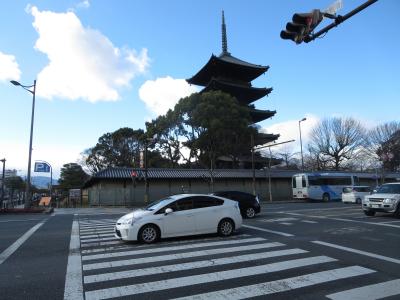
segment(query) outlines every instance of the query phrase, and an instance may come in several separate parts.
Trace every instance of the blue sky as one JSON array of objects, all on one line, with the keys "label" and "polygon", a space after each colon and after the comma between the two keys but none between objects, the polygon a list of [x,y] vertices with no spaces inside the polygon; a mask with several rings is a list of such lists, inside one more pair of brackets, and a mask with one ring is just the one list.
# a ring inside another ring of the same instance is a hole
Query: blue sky
[{"label": "blue sky", "polygon": [[[296,150],[298,146],[298,120],[306,116],[308,120],[301,124],[305,144],[309,130],[320,119],[333,116],[354,117],[369,128],[387,121],[399,121],[400,69],[398,29],[394,26],[400,7],[400,2],[395,0],[379,1],[331,31],[323,38],[307,44],[299,45],[280,39],[279,34],[294,13],[326,8],[334,1],[268,1],[260,0],[238,1],[186,1],[180,0],[160,1],[95,1],[24,1],[16,0],[3,2],[0,11],[0,158],[7,158],[6,167],[17,169],[22,176],[27,170],[30,119],[32,99],[31,94],[8,83],[14,79],[28,85],[37,79],[37,89],[32,160],[46,160],[53,166],[57,177],[62,164],[77,161],[84,149],[94,146],[101,135],[123,127],[144,128],[144,123],[171,108],[182,97],[196,91],[197,87],[187,85],[183,79],[191,77],[207,62],[212,53],[219,55],[221,51],[221,10],[225,11],[228,39],[228,49],[232,55],[252,63],[270,66],[270,70],[252,83],[257,87],[274,87],[273,93],[255,103],[257,108],[278,111],[274,117],[259,124],[268,132],[281,134],[280,140],[297,139],[291,146]],[[344,0],[341,14],[345,14],[365,1]],[[325,20],[319,27],[326,25],[331,21]]]}]

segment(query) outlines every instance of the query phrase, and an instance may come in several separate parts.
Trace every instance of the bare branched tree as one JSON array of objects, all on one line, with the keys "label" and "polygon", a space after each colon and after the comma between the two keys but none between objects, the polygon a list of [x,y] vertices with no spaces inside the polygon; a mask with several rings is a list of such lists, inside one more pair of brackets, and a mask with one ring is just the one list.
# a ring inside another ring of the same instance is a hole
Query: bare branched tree
[{"label": "bare branched tree", "polygon": [[375,127],[369,131],[366,137],[366,148],[373,159],[377,161],[382,160],[378,155],[379,149],[391,139],[394,133],[400,130],[400,122],[391,121],[380,125]]},{"label": "bare branched tree", "polygon": [[339,118],[335,118],[325,119],[318,123],[311,131],[309,148],[311,152],[318,156],[319,161],[327,162],[328,167],[338,170],[345,167],[345,164],[351,159],[356,157],[358,151],[365,143],[365,130],[359,121],[352,118]]}]

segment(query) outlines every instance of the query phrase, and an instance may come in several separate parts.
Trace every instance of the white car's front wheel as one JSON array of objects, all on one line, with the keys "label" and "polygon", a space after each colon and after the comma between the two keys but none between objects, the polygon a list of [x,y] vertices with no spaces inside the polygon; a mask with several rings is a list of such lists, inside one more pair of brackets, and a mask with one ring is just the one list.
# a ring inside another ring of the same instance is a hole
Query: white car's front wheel
[{"label": "white car's front wheel", "polygon": [[146,224],[148,225],[144,225],[140,230],[138,236],[139,241],[143,242],[147,244],[153,243],[157,241],[160,237],[160,233],[158,228],[154,225],[150,224]]},{"label": "white car's front wheel", "polygon": [[226,237],[232,235],[232,234],[234,230],[234,224],[232,220],[228,219],[224,219],[222,220],[221,220],[218,226],[218,235]]}]

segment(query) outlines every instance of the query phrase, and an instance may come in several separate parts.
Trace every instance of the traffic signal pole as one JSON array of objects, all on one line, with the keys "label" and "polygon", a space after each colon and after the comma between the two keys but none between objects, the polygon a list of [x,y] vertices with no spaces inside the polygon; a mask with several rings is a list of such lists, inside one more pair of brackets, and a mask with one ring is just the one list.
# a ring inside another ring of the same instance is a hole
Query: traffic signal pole
[{"label": "traffic signal pole", "polygon": [[336,19],[333,23],[327,26],[321,30],[314,34],[309,35],[304,38],[304,42],[308,43],[308,42],[312,41],[322,35],[329,31],[331,29],[338,26],[338,25],[342,23],[364,9],[378,1],[379,0],[369,0],[363,4],[348,13],[343,16],[339,15],[333,19]]}]

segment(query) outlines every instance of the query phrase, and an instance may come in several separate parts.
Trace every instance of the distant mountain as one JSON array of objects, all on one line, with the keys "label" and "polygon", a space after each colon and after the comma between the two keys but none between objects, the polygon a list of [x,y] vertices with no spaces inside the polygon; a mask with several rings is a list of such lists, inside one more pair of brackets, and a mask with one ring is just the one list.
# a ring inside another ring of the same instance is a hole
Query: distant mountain
[{"label": "distant mountain", "polygon": [[[50,177],[40,176],[33,176],[31,179],[33,185],[37,187],[38,188],[48,188],[48,187],[50,183]],[[54,179],[53,180],[53,185],[57,185],[58,184],[58,180]]]}]

